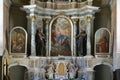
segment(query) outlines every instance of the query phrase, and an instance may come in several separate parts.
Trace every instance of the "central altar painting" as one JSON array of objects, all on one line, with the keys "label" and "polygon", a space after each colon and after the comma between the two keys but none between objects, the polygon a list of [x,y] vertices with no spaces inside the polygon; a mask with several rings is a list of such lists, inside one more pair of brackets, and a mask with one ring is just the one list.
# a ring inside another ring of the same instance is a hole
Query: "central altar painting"
[{"label": "central altar painting", "polygon": [[51,28],[50,35],[51,33],[50,40],[51,41],[50,44],[51,45],[50,52],[51,56],[56,56],[60,55],[65,56],[71,56],[71,43],[72,45],[71,41],[72,43],[71,38],[72,37],[71,34],[72,34],[71,29],[72,26],[70,22],[67,18],[63,17],[59,17],[55,18],[51,23],[53,24],[51,24]]}]

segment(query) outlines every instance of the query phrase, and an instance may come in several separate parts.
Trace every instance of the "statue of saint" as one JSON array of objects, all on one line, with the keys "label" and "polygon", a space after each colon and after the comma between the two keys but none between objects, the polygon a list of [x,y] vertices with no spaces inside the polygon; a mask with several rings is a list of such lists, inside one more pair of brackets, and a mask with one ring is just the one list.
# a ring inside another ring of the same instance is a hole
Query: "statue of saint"
[{"label": "statue of saint", "polygon": [[76,77],[76,73],[77,73],[78,68],[79,67],[75,66],[71,61],[68,66],[68,70],[69,78],[75,78]]},{"label": "statue of saint", "polygon": [[42,31],[41,29],[38,29],[36,33],[36,38],[35,36],[36,40],[35,38],[36,42],[36,56],[45,56],[44,52],[45,54],[45,43],[46,41],[45,36]]},{"label": "statue of saint", "polygon": [[45,75],[46,71],[44,67],[45,66],[41,66],[40,71],[41,76],[40,77],[41,79],[45,79]]},{"label": "statue of saint", "polygon": [[54,65],[51,63],[48,67],[46,75],[47,75],[48,79],[53,79],[54,71]]},{"label": "statue of saint", "polygon": [[86,30],[81,30],[81,32],[75,37],[79,39],[77,40],[78,48],[77,46],[78,50],[78,53],[81,57],[81,55],[84,56],[86,55],[86,49],[87,39],[87,35],[85,31]]}]

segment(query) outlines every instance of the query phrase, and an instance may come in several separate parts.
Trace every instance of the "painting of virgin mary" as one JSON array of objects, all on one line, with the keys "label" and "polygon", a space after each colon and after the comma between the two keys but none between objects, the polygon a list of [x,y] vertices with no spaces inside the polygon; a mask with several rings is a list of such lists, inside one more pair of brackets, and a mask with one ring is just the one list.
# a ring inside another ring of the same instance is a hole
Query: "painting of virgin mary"
[{"label": "painting of virgin mary", "polygon": [[11,32],[11,53],[25,53],[25,42],[26,41],[25,37],[26,39],[25,32],[19,28],[15,29]]},{"label": "painting of virgin mary", "polygon": [[52,25],[51,30],[51,55],[54,56],[62,55],[66,56],[70,56],[71,54],[71,45],[70,47],[71,43],[71,27],[69,21],[66,19],[61,17],[56,19],[55,19]]}]

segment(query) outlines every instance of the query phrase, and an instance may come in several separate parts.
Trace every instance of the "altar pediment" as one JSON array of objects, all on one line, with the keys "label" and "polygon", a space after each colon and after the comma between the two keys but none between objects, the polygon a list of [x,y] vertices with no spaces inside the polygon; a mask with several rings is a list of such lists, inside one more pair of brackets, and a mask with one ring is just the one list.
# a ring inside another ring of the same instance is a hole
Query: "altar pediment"
[{"label": "altar pediment", "polygon": [[93,14],[98,11],[99,11],[99,7],[93,6],[89,3],[92,3],[92,1],[87,0],[83,2],[73,2],[75,1],[71,2],[67,1],[68,2],[63,1],[62,3],[62,1],[58,2],[60,1],[54,2],[48,2],[50,1],[46,2],[42,2],[37,0],[33,0],[36,1],[30,5],[24,5],[22,9],[26,11],[27,13],[31,13],[31,11],[35,13],[35,14],[39,16],[42,15],[47,16],[54,15],[52,16],[57,15],[58,15],[62,12],[66,15],[82,16],[85,16],[87,14]]}]

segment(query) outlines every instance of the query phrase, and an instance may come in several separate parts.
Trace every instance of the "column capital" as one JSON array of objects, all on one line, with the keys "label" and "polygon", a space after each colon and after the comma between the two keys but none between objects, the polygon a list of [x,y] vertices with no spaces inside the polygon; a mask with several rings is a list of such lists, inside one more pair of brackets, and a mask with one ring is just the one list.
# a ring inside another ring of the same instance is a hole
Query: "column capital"
[{"label": "column capital", "polygon": [[88,5],[92,5],[93,4],[93,0],[86,0],[88,1]]},{"label": "column capital", "polygon": [[44,18],[45,22],[48,23],[50,22],[48,21],[52,20],[48,18]]},{"label": "column capital", "polygon": [[87,21],[89,22],[93,19],[95,18],[91,15],[87,15],[86,18]]},{"label": "column capital", "polygon": [[32,16],[30,16],[31,21],[35,21],[36,20],[36,16],[34,15]]},{"label": "column capital", "polygon": [[76,24],[78,20],[77,18],[73,19],[72,20],[75,25]]}]

